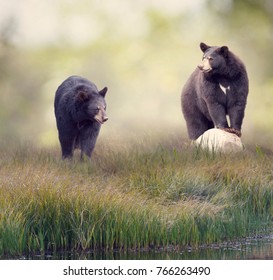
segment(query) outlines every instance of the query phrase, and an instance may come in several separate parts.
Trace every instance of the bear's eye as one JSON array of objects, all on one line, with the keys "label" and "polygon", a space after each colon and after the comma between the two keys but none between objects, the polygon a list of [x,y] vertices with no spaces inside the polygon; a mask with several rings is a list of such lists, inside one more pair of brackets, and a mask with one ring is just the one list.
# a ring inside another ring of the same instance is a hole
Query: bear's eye
[{"label": "bear's eye", "polygon": [[208,57],[209,62],[210,61],[213,61],[213,58],[212,57]]}]

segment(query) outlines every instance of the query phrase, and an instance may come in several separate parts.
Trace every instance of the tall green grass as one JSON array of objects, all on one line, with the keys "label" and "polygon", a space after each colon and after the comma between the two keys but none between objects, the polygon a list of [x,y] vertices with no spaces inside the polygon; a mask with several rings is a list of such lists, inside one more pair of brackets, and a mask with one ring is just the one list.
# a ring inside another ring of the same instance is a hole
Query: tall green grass
[{"label": "tall green grass", "polygon": [[141,250],[155,248],[184,248],[188,246],[196,247],[202,245],[234,240],[257,234],[264,234],[271,229],[271,221],[273,210],[273,177],[272,173],[273,155],[264,153],[261,149],[247,149],[243,153],[230,155],[210,153],[181,144],[176,140],[166,140],[160,145],[149,139],[147,141],[113,142],[109,144],[100,142],[91,161],[80,161],[76,154],[73,161],[61,161],[58,149],[37,149],[29,145],[12,146],[2,145],[0,161],[0,257],[13,256],[26,254],[65,251],[98,250]]}]

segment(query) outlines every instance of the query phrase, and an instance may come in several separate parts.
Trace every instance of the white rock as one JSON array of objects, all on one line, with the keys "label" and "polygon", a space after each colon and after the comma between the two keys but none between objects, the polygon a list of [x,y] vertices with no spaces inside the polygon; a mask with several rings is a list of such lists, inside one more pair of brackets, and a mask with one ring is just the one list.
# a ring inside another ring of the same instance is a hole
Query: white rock
[{"label": "white rock", "polygon": [[241,140],[237,135],[224,131],[220,129],[213,128],[213,129],[208,130],[197,139],[194,142],[197,146],[210,151],[221,152],[235,152],[242,151],[244,147]]}]

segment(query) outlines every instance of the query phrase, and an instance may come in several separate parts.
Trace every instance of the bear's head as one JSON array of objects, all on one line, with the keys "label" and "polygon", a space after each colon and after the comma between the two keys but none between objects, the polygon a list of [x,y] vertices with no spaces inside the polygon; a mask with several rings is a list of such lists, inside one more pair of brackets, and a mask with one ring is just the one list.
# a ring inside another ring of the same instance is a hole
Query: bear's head
[{"label": "bear's head", "polygon": [[96,121],[101,124],[102,124],[108,120],[108,118],[106,114],[106,107],[105,96],[108,89],[109,88],[105,87],[101,90],[99,92],[96,87],[92,88],[92,87],[81,86],[77,88],[76,93],[76,106],[77,122],[88,121]]},{"label": "bear's head", "polygon": [[198,65],[198,68],[204,73],[216,74],[220,74],[224,71],[227,64],[228,54],[229,56],[229,50],[227,46],[218,47],[216,46],[209,46],[204,43],[200,43],[200,49],[202,50],[203,54],[202,60],[201,64]]}]

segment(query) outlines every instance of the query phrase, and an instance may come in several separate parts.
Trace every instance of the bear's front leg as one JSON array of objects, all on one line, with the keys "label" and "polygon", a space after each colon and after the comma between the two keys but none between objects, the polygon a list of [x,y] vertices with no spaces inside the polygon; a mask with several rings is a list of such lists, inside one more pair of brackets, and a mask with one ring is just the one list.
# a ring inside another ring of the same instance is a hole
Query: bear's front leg
[{"label": "bear's front leg", "polygon": [[91,157],[93,150],[95,146],[96,142],[100,129],[100,124],[96,122],[91,122],[89,123],[84,125],[80,130],[80,140],[79,138],[80,143],[81,153],[81,157],[83,160],[83,155],[85,155],[89,158]]},{"label": "bear's front leg", "polygon": [[241,137],[241,128],[244,116],[244,109],[245,105],[240,105],[240,104],[231,108],[228,112],[230,120],[230,132],[235,134],[240,137]]},{"label": "bear's front leg", "polygon": [[59,138],[61,146],[62,152],[62,159],[72,158],[73,156],[74,145],[75,141],[75,138],[72,134],[72,137],[69,133],[68,135],[59,133]]},{"label": "bear's front leg", "polygon": [[209,116],[206,117],[210,119],[211,119],[214,125],[214,127],[219,128],[227,128],[229,127],[228,122],[226,116],[227,112],[226,105],[226,97],[224,93],[221,90],[218,84],[219,83],[213,83],[206,81],[205,82],[205,89],[202,90],[203,99],[205,102]]},{"label": "bear's front leg", "polygon": [[224,106],[220,103],[216,101],[211,101],[213,102],[207,102],[208,110],[211,118],[213,122],[215,127],[220,129],[224,129],[229,128],[229,127],[226,116],[226,110]]},{"label": "bear's front leg", "polygon": [[248,83],[247,78],[243,78],[239,79],[231,85],[231,89],[230,94],[227,95],[227,114],[229,115],[230,123],[230,127],[236,132],[232,132],[230,133],[234,133],[240,137],[241,135],[241,131],[244,115],[244,113],[246,105],[246,101],[248,93]]}]

